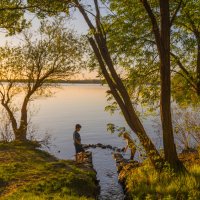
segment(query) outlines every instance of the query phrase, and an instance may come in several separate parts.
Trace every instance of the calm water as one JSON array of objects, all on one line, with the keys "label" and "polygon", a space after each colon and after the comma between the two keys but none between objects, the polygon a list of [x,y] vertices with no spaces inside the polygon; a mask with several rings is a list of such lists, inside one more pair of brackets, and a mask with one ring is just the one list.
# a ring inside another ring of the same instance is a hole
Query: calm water
[{"label": "calm water", "polygon": [[[123,140],[116,135],[112,135],[107,132],[107,123],[113,123],[119,126],[127,126],[122,116],[118,113],[111,116],[109,113],[104,111],[105,106],[107,105],[106,96],[106,90],[108,90],[108,86],[95,85],[67,84],[63,84],[61,89],[52,89],[56,93],[51,97],[38,99],[31,103],[31,110],[38,110],[32,118],[32,122],[39,136],[43,136],[45,132],[52,136],[52,146],[50,150],[51,153],[62,159],[73,159],[75,154],[72,135],[74,130],[74,126],[77,122],[82,125],[81,134],[83,144],[94,144],[98,143],[109,144],[115,146],[122,147],[125,145]],[[97,175],[100,180],[101,188],[101,192],[100,199],[112,199],[111,196],[119,200],[123,199],[123,193],[121,187],[117,181],[117,174],[114,161],[111,156],[111,151],[107,150],[93,149],[93,158],[94,166],[98,173]],[[145,127],[152,138],[154,135],[150,120],[144,120]]]},{"label": "calm water", "polygon": [[[116,135],[112,135],[107,132],[107,123],[113,123],[119,126],[127,126],[125,121],[123,117],[118,113],[111,115],[107,112],[104,111],[105,106],[108,105],[106,96],[107,86],[95,85],[73,84],[63,84],[61,89],[52,89],[56,93],[51,97],[45,98],[41,98],[36,100],[32,103],[34,110],[38,110],[37,111],[32,118],[32,122],[36,128],[37,132],[42,136],[46,132],[52,136],[52,144],[56,146],[51,148],[54,154],[60,158],[65,159],[69,159],[73,158],[74,152],[74,148],[73,144],[72,135],[74,131],[74,125],[79,122],[82,126],[81,133],[82,143],[87,144],[91,143],[92,144],[98,143],[109,144],[116,146],[123,147],[125,143]],[[144,124],[149,133],[152,138],[154,135],[151,124],[151,120],[145,120]]]},{"label": "calm water", "polygon": [[122,146],[125,144],[118,137],[117,135],[112,135],[107,132],[107,123],[113,123],[120,126],[125,126],[126,124],[122,116],[118,115],[120,114],[111,115],[103,110],[107,104],[106,97],[106,90],[108,90],[107,86],[95,85],[67,85],[63,85],[61,89],[54,89],[55,93],[53,97],[37,99],[34,103],[34,108],[39,111],[32,117],[32,121],[34,125],[37,125],[37,128],[40,135],[42,135],[46,132],[52,136],[52,143],[56,146],[51,148],[54,154],[60,158],[67,159],[73,158],[74,154],[73,138],[72,137],[74,131],[74,127],[76,123],[82,124],[82,128],[80,133],[82,138],[82,143],[86,144],[90,143],[93,144],[98,143],[109,144],[117,146]]}]

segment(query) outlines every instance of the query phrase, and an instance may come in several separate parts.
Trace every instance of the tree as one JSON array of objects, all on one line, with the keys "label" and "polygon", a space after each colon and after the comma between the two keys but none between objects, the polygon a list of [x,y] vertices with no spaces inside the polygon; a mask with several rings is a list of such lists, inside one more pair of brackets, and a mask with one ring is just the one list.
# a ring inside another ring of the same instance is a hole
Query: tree
[{"label": "tree", "polygon": [[[174,24],[175,33],[173,34],[174,42],[177,42],[172,45],[171,58],[172,56],[172,62],[179,67],[174,69],[178,72],[173,80],[176,84],[176,78],[182,82],[182,96],[186,97],[190,97],[188,101],[194,102],[197,98],[197,102],[199,101],[200,93],[200,35],[199,23],[200,9],[200,1],[187,1],[183,0],[180,9],[180,13],[178,14]],[[178,94],[174,94],[174,96],[179,98]],[[199,97],[195,98],[194,93]]]},{"label": "tree", "polygon": [[165,159],[170,165],[174,169],[177,171],[180,167],[180,162],[178,158],[175,144],[174,140],[172,123],[171,112],[171,89],[170,56],[170,35],[171,23],[170,19],[169,0],[159,0],[160,10],[160,28],[155,16],[151,7],[147,0],[141,0],[141,4],[142,3],[151,21],[154,35],[158,52],[160,63],[160,73],[161,87],[160,106],[160,110],[162,125],[163,136],[163,140]]},{"label": "tree", "polygon": [[1,0],[0,5],[0,28],[8,31],[8,34],[12,35],[16,33],[17,32],[19,32],[28,25],[24,17],[25,10],[21,8],[23,7],[23,1],[19,0]]},{"label": "tree", "polygon": [[[178,170],[179,166],[181,165],[178,159],[174,139],[170,108],[171,94],[171,70],[170,55],[173,54],[170,47],[174,45],[171,40],[171,32],[174,32],[173,37],[178,29],[171,29],[178,16],[181,20],[181,14],[178,14],[181,8],[183,10],[182,1],[177,1],[169,4],[169,1],[131,1],[123,1],[119,2],[114,0],[110,2],[112,10],[115,14],[108,18],[111,23],[107,23],[107,26],[111,27],[110,33],[111,39],[109,42],[113,51],[115,50],[119,56],[118,63],[122,60],[123,66],[131,63],[132,66],[128,68],[131,77],[134,82],[133,94],[135,88],[140,88],[137,90],[141,91],[141,87],[139,84],[143,83],[144,87],[142,89],[142,95],[146,97],[147,101],[153,101],[154,104],[155,95],[160,89],[161,93],[160,110],[163,129],[163,140],[165,155],[165,159],[173,168]],[[194,83],[194,82],[190,76],[187,76],[188,80]],[[113,30],[112,25],[114,25],[115,31],[111,32]],[[178,65],[182,71],[183,67]],[[139,83],[133,79],[140,80]],[[157,72],[160,72],[160,76],[158,76]],[[135,9],[130,9],[134,6]],[[141,74],[143,78],[141,80]],[[160,82],[160,88],[158,86]],[[137,76],[139,73],[139,78]]]},{"label": "tree", "polygon": [[[118,63],[126,67],[128,75],[129,84],[133,85],[138,88],[138,93],[142,94],[142,98],[140,101],[151,103],[159,99],[159,87],[156,87],[156,82],[158,86],[159,81],[158,77],[159,67],[158,51],[156,49],[156,42],[153,34],[151,22],[148,18],[148,14],[144,9],[143,5],[138,0],[122,1],[110,0],[110,6],[113,13],[106,17],[105,23],[108,28],[109,40],[109,46],[113,52],[117,53]],[[171,32],[170,52],[171,64],[172,90],[172,99],[180,104],[196,104],[199,102],[198,91],[198,51],[198,40],[195,34],[198,35],[199,11],[200,2],[196,1],[184,1],[177,0],[170,2]],[[149,1],[156,19],[159,23],[159,5],[157,1]]]},{"label": "tree", "polygon": [[[87,4],[77,0],[70,1],[61,1],[73,5],[80,11],[90,29],[90,34],[88,35],[88,39],[99,63],[102,72],[110,88],[110,92],[114,97],[120,108],[128,124],[137,135],[154,165],[162,160],[158,152],[152,142],[147,135],[137,115],[132,103],[131,98],[123,82],[114,65],[115,64],[112,53],[109,50],[107,40],[106,27],[103,26],[98,0],[94,0],[94,6],[90,6],[88,10]],[[170,35],[171,25],[175,18],[180,8],[179,3],[170,21],[169,1],[152,2],[153,8],[146,0],[138,2],[143,6],[143,9],[149,18],[148,22],[153,28],[153,34],[152,38],[155,38],[155,42],[159,58],[157,60],[160,66],[161,94],[161,115],[163,130],[163,137],[165,153],[165,159],[173,169],[178,170],[180,163],[177,156],[176,148],[174,142],[172,125],[171,120],[170,100],[171,96],[170,55]],[[94,7],[96,12],[94,13],[89,9]],[[89,17],[88,13],[92,15]],[[91,17],[95,17],[92,20]]]},{"label": "tree", "polygon": [[96,12],[92,14],[95,22],[88,17],[87,8],[83,5],[77,0],[73,1],[84,18],[89,27],[91,34],[88,34],[88,39],[93,50],[100,67],[102,73],[104,77],[110,88],[110,92],[114,97],[120,108],[125,118],[127,123],[130,127],[137,135],[147,154],[154,165],[157,168],[161,167],[162,163],[162,159],[154,145],[148,136],[138,116],[137,115],[132,103],[131,99],[124,85],[122,80],[116,70],[113,61],[112,56],[109,51],[107,44],[106,32],[105,31],[101,21],[101,16],[99,8],[98,0],[94,0],[94,5]]},{"label": "tree", "polygon": [[[12,126],[13,131],[15,136],[15,140],[27,140],[26,136],[28,123],[27,107],[31,100],[39,96],[47,94],[49,86],[52,86],[52,80],[66,79],[77,72],[78,67],[80,67],[82,63],[82,45],[72,31],[65,29],[60,21],[57,20],[48,24],[43,22],[40,29],[40,38],[35,39],[29,34],[24,35],[25,40],[23,45],[15,47],[11,47],[7,45],[5,47],[1,47],[0,52],[0,77],[1,81],[0,88],[0,96],[1,104],[8,113]],[[20,109],[20,118],[18,123],[17,121],[16,110],[15,101],[14,103],[15,98],[20,92],[23,96],[23,100]]]},{"label": "tree", "polygon": [[[20,32],[24,29],[31,25],[31,21],[24,15],[28,12],[36,13],[38,17],[43,18],[47,15],[50,16],[54,16],[57,14],[58,10],[63,11],[67,16],[69,13],[69,8],[68,4],[70,1],[63,2],[59,1],[53,1],[49,2],[48,0],[39,1],[35,0],[1,0],[0,5],[0,28],[6,31],[8,35],[13,35]],[[51,6],[49,6],[49,3],[51,3]]]},{"label": "tree", "polygon": [[[178,158],[175,144],[174,140],[172,123],[171,114],[171,93],[170,50],[170,35],[171,25],[178,12],[180,8],[179,4],[174,14],[170,20],[169,0],[159,1],[160,12],[158,12],[159,19],[158,21],[151,6],[146,0],[140,1],[146,11],[150,20],[152,27],[156,45],[159,57],[161,88],[160,105],[160,109],[162,125],[163,135],[163,141],[164,147],[165,159],[170,166],[172,168],[176,171],[183,169],[183,165],[181,163]],[[111,55],[108,49],[106,37],[105,30],[102,25],[101,20],[100,12],[97,0],[94,0],[95,7],[96,11],[95,19],[96,23],[96,27],[95,27],[82,6],[79,1],[75,1],[75,3],[88,25],[94,37],[89,37],[89,41],[94,51],[100,65],[103,74],[105,78],[111,89],[111,92],[117,102],[123,113],[127,122],[134,132],[136,133],[145,149],[149,153],[151,147],[146,145],[144,141],[149,141],[146,132],[142,128],[141,123],[138,118],[133,107],[128,93],[114,67]],[[150,155],[151,160],[155,165],[155,162]],[[153,151],[155,152],[155,148]]]}]

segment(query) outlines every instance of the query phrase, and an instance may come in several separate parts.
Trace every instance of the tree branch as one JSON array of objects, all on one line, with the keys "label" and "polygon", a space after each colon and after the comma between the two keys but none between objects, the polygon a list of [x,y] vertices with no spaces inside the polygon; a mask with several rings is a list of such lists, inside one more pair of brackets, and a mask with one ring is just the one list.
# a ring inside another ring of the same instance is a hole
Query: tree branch
[{"label": "tree branch", "polygon": [[161,49],[161,41],[160,30],[155,16],[147,0],[140,0],[146,10],[149,17],[152,23],[154,35],[155,35],[156,44],[157,44],[159,49]]},{"label": "tree branch", "polygon": [[79,10],[80,12],[83,16],[86,22],[91,30],[95,31],[95,27],[94,26],[91,22],[87,14],[83,8],[78,1],[79,0],[74,0],[76,6]]},{"label": "tree branch", "polygon": [[178,13],[181,7],[183,1],[181,0],[180,1],[171,19],[170,24],[170,28],[173,24],[173,21],[174,23],[176,16],[177,18],[177,13]]}]

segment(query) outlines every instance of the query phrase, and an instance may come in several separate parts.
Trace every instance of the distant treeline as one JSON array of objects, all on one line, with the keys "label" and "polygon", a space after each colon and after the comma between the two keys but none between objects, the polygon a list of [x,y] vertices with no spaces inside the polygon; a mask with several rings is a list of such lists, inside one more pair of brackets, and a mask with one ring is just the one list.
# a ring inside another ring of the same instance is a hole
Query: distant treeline
[{"label": "distant treeline", "polygon": [[[71,83],[86,84],[101,84],[102,82],[101,80],[97,79],[88,79],[84,80],[48,80],[45,82],[50,83]],[[29,80],[19,79],[17,80],[13,80],[13,82],[16,82],[25,83]],[[0,82],[9,82],[6,80],[0,80]],[[31,81],[34,82],[34,81],[35,80]]]}]

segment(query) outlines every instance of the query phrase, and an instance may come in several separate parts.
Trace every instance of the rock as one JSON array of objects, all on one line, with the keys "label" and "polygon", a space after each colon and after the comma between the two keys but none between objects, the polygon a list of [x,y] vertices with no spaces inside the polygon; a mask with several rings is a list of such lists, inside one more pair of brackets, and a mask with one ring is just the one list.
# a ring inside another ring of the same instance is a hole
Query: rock
[{"label": "rock", "polygon": [[106,148],[111,149],[112,149],[112,146],[111,145],[107,145]]},{"label": "rock", "polygon": [[101,147],[104,146],[100,143],[97,143],[96,145],[97,147]]},{"label": "rock", "polygon": [[115,160],[119,159],[123,159],[123,157],[121,153],[114,153],[113,156]]},{"label": "rock", "polygon": [[89,151],[85,151],[84,154],[87,156],[91,156],[93,154]]}]

